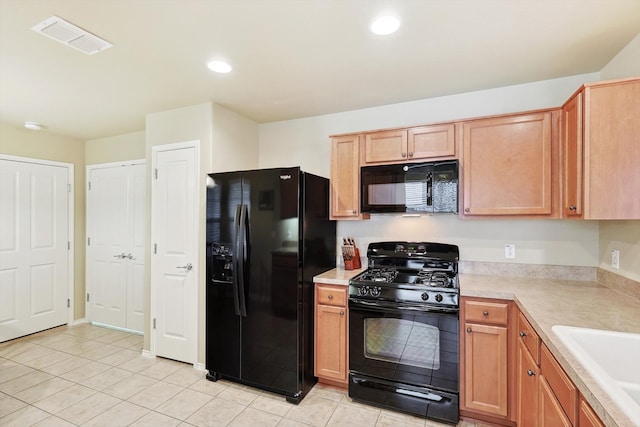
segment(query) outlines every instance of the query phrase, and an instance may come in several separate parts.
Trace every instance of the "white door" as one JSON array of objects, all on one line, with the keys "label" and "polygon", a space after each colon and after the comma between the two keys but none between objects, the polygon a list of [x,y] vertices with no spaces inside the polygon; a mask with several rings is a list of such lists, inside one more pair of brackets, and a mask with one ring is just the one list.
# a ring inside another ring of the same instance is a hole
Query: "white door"
[{"label": "white door", "polygon": [[71,265],[70,198],[73,173],[71,165],[49,163],[43,164],[2,158],[0,162],[0,342],[22,336],[67,323],[69,318],[69,286],[71,275],[70,269]]},{"label": "white door", "polygon": [[90,321],[143,332],[144,324],[144,273],[145,167],[144,162],[126,165],[115,164],[88,166],[87,209],[87,299],[88,316]]},{"label": "white door", "polygon": [[188,143],[154,146],[153,159],[154,178],[152,182],[152,240],[154,247],[152,255],[151,278],[151,288],[153,311],[153,351],[156,355],[195,364],[197,356],[197,288],[198,266],[198,179],[199,172],[198,149],[198,141]]},{"label": "white door", "polygon": [[146,164],[132,165],[130,169],[129,194],[129,202],[130,214],[129,227],[130,245],[127,254],[127,320],[126,327],[131,330],[144,331],[144,310],[145,302],[144,298],[145,274],[146,230],[145,226],[146,220]]}]

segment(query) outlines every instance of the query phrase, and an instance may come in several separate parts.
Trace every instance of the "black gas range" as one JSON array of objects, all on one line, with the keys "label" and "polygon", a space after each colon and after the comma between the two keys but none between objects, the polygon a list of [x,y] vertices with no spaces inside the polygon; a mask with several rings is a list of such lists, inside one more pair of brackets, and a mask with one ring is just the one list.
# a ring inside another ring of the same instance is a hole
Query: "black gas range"
[{"label": "black gas range", "polygon": [[401,411],[454,424],[459,420],[459,326],[458,247],[454,245],[426,242],[395,242],[370,243],[367,250],[368,268],[349,281],[349,396],[354,399],[382,407]]},{"label": "black gas range", "polygon": [[370,243],[367,251],[368,269],[349,281],[349,297],[365,300],[414,304],[420,306],[429,306],[455,309],[459,307],[458,268],[459,251],[457,246],[453,245],[437,243],[387,242]]}]

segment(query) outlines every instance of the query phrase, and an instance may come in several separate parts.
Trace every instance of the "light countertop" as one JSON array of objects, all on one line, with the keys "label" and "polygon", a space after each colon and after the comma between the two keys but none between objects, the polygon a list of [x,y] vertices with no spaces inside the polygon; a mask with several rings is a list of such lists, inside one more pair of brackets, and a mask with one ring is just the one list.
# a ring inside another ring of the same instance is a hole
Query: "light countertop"
[{"label": "light countertop", "polygon": [[[593,409],[607,426],[634,427],[632,421],[618,408],[613,400],[581,365],[558,337],[552,331],[553,324],[636,333],[640,334],[640,300],[632,298],[595,282],[549,279],[534,279],[519,277],[504,277],[500,276],[459,274],[460,296],[491,298],[513,300],[529,321],[538,334]],[[314,282],[321,282],[347,286],[349,279],[365,269],[347,271],[340,269],[334,269],[314,277]]]}]

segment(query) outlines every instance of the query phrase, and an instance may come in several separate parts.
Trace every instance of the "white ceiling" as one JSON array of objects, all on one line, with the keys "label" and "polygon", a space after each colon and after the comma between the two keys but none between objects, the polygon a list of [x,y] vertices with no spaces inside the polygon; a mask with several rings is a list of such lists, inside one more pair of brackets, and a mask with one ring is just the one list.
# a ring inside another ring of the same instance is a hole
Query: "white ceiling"
[{"label": "white ceiling", "polygon": [[[40,122],[51,132],[83,139],[92,139],[144,130],[145,114],[211,101],[222,105],[259,123],[317,115],[599,71],[640,31],[640,0],[149,0],[0,0],[0,121],[21,126],[25,120]],[[91,57],[33,32],[31,27],[54,14],[113,43],[114,47]],[[375,36],[368,31],[369,22],[382,11],[391,11],[401,18],[401,29],[390,37]],[[205,67],[209,59],[227,59],[235,70],[227,75],[216,75]]]}]

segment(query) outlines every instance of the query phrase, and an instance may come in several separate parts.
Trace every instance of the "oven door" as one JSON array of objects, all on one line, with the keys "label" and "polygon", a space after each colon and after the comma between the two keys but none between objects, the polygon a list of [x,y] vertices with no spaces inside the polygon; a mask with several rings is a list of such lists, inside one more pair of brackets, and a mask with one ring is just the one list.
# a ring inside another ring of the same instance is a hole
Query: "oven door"
[{"label": "oven door", "polygon": [[383,305],[377,302],[349,299],[350,349],[349,396],[355,400],[452,424],[457,424],[459,416],[458,375],[458,310],[432,309],[404,304]]},{"label": "oven door", "polygon": [[352,297],[349,301],[349,366],[350,372],[378,378],[388,381],[423,387],[432,388],[457,393],[459,389],[459,314],[458,309],[438,308],[427,308],[417,305],[360,300]]}]

